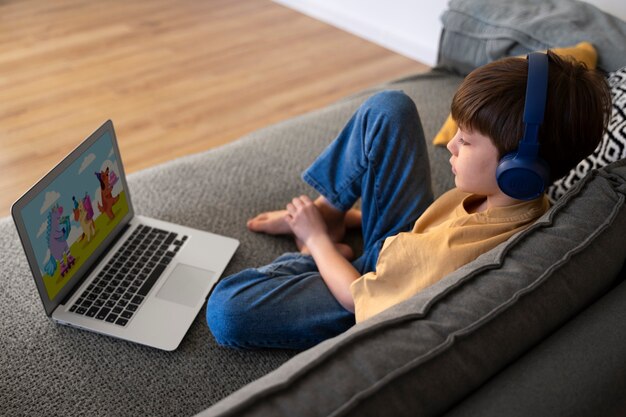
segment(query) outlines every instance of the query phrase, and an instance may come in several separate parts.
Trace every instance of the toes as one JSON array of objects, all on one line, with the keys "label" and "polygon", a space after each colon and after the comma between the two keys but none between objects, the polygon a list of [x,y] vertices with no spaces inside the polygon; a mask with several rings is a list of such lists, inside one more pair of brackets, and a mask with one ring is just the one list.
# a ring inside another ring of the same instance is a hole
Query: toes
[{"label": "toes", "polygon": [[248,220],[246,224],[248,228],[249,229],[255,231],[259,230],[258,229],[258,223],[256,218],[255,218]]},{"label": "toes", "polygon": [[362,223],[362,215],[361,211],[355,209],[351,209],[346,213],[345,222],[346,228],[360,228]]},{"label": "toes", "polygon": [[263,232],[271,234],[287,234],[291,233],[291,229],[287,223],[285,217],[286,211],[278,211],[274,212],[265,212],[260,214],[255,217],[249,219],[246,223],[247,228],[254,232]]}]

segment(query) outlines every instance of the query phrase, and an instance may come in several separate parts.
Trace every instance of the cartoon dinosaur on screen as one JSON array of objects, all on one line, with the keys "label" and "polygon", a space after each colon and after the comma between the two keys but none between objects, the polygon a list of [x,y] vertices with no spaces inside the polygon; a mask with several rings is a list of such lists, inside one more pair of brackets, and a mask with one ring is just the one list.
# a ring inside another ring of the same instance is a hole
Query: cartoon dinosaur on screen
[{"label": "cartoon dinosaur on screen", "polygon": [[44,268],[45,272],[52,277],[56,271],[58,265],[60,265],[60,270],[61,276],[65,276],[68,271],[75,263],[75,259],[71,254],[67,241],[71,228],[70,220],[68,216],[62,216],[63,211],[63,207],[55,204],[48,213],[46,235],[50,252],[50,257]]},{"label": "cartoon dinosaur on screen", "polygon": [[74,220],[79,222],[83,231],[83,237],[87,239],[88,243],[95,234],[95,224],[93,218],[94,213],[93,208],[91,202],[91,198],[86,191],[84,199],[77,201],[73,195],[74,207],[75,207],[73,211],[74,215]]},{"label": "cartoon dinosaur on screen", "polygon": [[113,197],[112,192],[113,186],[118,177],[111,171],[110,174],[109,169],[108,167],[103,171],[94,173],[100,182],[101,196],[101,202],[97,205],[100,212],[106,214],[109,219],[114,219],[113,205],[116,204],[119,199],[119,195]]}]

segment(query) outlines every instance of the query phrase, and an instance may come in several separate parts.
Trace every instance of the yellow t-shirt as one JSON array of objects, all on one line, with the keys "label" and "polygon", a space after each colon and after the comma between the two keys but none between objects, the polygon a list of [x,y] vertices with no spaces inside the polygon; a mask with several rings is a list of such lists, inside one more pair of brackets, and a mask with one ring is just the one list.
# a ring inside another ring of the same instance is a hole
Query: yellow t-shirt
[{"label": "yellow t-shirt", "polygon": [[412,232],[401,233],[386,239],[380,252],[375,271],[365,274],[352,283],[351,290],[355,305],[356,322],[360,322],[408,298],[503,242],[513,235],[529,226],[549,209],[549,202],[547,197],[517,204],[512,206],[491,208],[479,213],[469,213],[467,209],[482,198],[476,195],[465,193],[455,188],[449,191],[436,200],[422,215],[417,221]]}]

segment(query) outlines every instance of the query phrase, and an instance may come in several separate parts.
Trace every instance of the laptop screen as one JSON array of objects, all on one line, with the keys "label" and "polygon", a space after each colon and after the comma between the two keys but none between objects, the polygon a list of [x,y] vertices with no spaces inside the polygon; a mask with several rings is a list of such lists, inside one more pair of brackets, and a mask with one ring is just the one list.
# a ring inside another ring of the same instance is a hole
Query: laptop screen
[{"label": "laptop screen", "polygon": [[110,241],[113,233],[129,212],[129,206],[124,177],[111,123],[107,121],[109,128],[101,128],[88,139],[39,183],[34,188],[36,194],[31,195],[32,190],[23,197],[28,199],[19,212],[28,239],[21,238],[26,251],[30,256],[29,261],[39,287],[45,305],[59,297],[68,292],[63,290],[79,271],[86,270],[101,253],[98,248]]}]

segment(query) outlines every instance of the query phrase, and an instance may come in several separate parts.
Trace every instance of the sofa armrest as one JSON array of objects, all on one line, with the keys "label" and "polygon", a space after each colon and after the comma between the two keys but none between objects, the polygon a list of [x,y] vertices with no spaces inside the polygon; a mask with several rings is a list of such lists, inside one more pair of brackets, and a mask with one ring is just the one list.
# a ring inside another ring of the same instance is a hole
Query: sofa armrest
[{"label": "sofa armrest", "polygon": [[[493,378],[447,413],[444,417],[489,416],[530,416],[537,417],[598,415],[607,416],[622,416],[626,410],[626,327],[626,280],[570,321],[551,336]],[[626,266],[620,274],[626,279]]]}]

